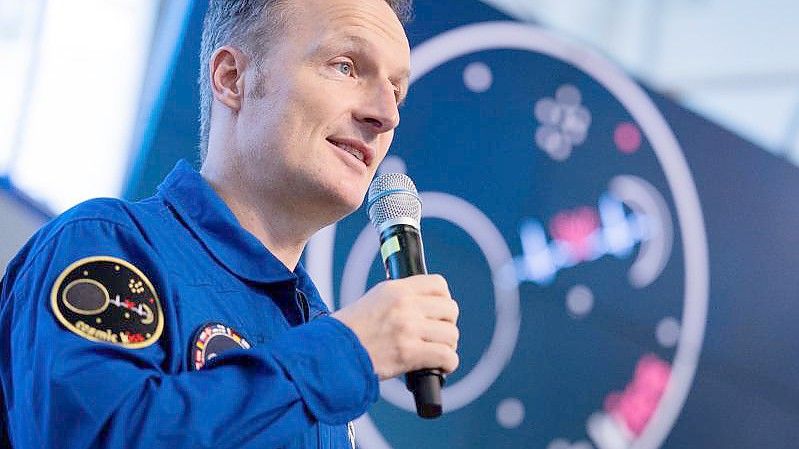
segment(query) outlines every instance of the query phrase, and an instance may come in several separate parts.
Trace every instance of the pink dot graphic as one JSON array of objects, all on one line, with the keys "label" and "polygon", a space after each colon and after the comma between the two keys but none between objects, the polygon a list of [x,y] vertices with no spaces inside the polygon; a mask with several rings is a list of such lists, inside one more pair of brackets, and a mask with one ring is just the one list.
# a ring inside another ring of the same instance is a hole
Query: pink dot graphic
[{"label": "pink dot graphic", "polygon": [[614,141],[619,151],[627,154],[631,154],[635,152],[640,148],[642,140],[641,132],[635,124],[628,122],[623,122],[616,126],[614,133]]}]

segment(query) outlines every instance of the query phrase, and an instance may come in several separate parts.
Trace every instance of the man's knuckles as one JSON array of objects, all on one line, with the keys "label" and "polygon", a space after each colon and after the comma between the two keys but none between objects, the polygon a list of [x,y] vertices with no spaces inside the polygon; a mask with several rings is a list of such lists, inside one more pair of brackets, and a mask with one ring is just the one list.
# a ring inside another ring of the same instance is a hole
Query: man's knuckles
[{"label": "man's knuckles", "polygon": [[454,351],[455,350],[457,349],[460,337],[460,333],[459,329],[455,326],[451,326],[452,332],[451,330],[452,333],[450,337],[450,347],[452,347]]},{"label": "man's knuckles", "polygon": [[449,354],[448,359],[443,368],[447,373],[453,372],[458,368],[460,360],[458,355],[454,351]]},{"label": "man's knuckles", "polygon": [[448,374],[456,370],[459,364],[459,358],[456,352],[451,348],[441,345],[436,345],[435,349],[430,351],[430,354],[435,356],[429,360],[426,366],[428,368],[439,368]]},{"label": "man's knuckles", "polygon": [[449,290],[448,282],[446,280],[441,274],[430,274],[428,276],[431,282],[437,290],[444,291],[448,292]]},{"label": "man's knuckles", "polygon": [[392,280],[387,282],[396,284],[398,288],[402,288],[417,294],[426,294],[449,297],[449,287],[445,278],[439,274],[430,274],[426,275],[416,275],[397,280]]}]

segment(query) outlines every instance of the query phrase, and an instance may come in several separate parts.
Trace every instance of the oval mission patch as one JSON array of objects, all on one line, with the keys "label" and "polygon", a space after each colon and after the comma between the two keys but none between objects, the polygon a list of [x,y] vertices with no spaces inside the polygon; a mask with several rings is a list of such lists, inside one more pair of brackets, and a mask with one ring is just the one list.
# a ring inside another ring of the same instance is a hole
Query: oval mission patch
[{"label": "oval mission patch", "polygon": [[60,274],[51,291],[51,307],[57,319],[70,331],[89,340],[109,343],[132,349],[148,347],[159,339],[163,330],[163,312],[156,291],[145,275],[132,264],[122,259],[106,256],[84,258],[75,262]]}]

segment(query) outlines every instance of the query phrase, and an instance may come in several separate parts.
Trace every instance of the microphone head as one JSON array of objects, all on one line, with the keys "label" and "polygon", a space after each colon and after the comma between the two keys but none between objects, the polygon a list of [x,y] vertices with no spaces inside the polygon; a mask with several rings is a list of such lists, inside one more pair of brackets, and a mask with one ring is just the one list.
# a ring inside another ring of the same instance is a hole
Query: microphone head
[{"label": "microphone head", "polygon": [[379,233],[391,226],[399,224],[406,224],[420,230],[421,208],[421,201],[414,183],[407,175],[399,173],[385,173],[376,177],[371,184],[368,191],[367,207],[368,217]]}]

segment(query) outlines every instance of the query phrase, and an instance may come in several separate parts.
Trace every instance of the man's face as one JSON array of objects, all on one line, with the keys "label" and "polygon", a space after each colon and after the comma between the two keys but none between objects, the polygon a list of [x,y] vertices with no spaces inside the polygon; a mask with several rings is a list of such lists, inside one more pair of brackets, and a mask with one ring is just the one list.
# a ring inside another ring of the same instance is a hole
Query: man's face
[{"label": "man's face", "polygon": [[360,204],[377,167],[386,155],[399,121],[398,104],[404,96],[408,85],[410,50],[402,25],[384,0],[295,0],[288,6],[291,11],[286,29],[273,39],[274,45],[264,57],[261,73],[251,68],[245,74],[245,94],[237,123],[238,147],[244,151],[241,169],[254,195],[269,195],[263,200],[288,202],[297,210],[335,220],[355,210]]}]

